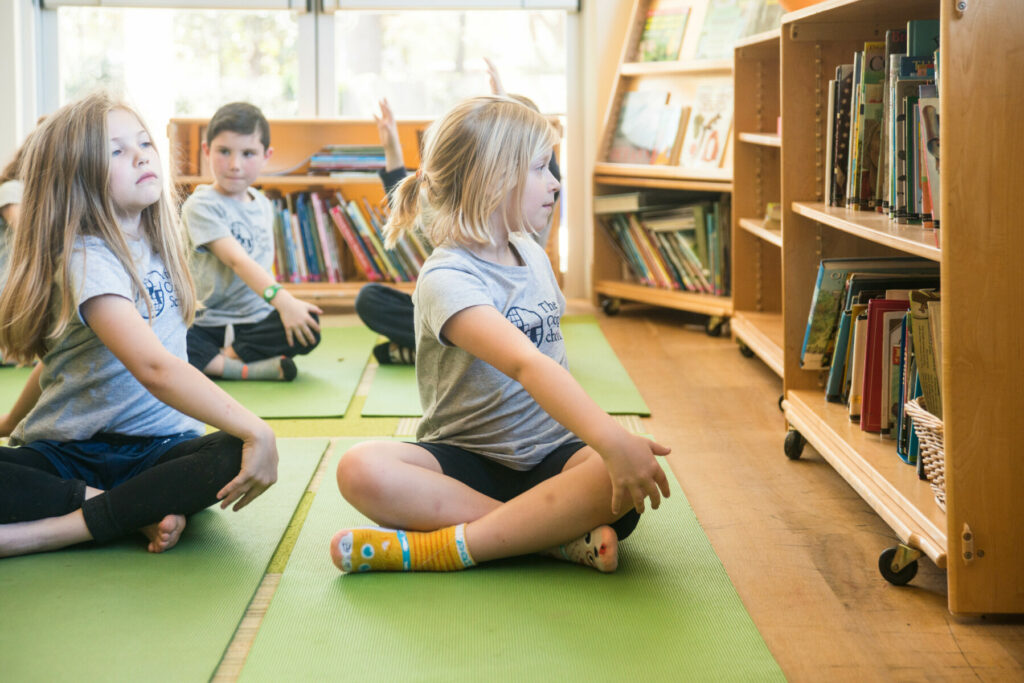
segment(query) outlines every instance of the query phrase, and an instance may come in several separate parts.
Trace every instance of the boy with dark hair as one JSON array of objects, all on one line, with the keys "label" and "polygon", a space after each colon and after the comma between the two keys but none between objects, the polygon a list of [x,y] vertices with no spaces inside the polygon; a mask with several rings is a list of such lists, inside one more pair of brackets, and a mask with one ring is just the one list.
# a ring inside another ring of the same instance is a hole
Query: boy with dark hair
[{"label": "boy with dark hair", "polygon": [[293,356],[310,352],[320,341],[318,315],[323,313],[319,307],[295,298],[270,275],[274,254],[274,213],[270,201],[252,186],[271,156],[269,124],[258,107],[241,101],[221,106],[210,121],[202,147],[215,181],[210,185],[199,185],[182,207],[182,219],[195,250],[192,267],[198,295],[204,303],[187,335],[189,362],[209,376],[230,379],[293,380],[296,374]]}]

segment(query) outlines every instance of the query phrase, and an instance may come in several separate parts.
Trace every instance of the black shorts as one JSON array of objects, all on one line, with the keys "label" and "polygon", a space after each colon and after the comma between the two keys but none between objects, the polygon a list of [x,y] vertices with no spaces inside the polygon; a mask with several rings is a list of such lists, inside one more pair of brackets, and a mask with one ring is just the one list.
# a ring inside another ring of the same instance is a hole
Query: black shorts
[{"label": "black shorts", "polygon": [[[418,442],[414,444],[430,452],[439,463],[444,474],[491,498],[505,502],[562,472],[569,458],[586,445],[581,441],[571,441],[554,449],[539,463],[529,470],[522,471],[513,469],[477,453],[458,447],[440,443]],[[636,526],[640,515],[632,509],[611,525],[620,540],[626,538]]]}]

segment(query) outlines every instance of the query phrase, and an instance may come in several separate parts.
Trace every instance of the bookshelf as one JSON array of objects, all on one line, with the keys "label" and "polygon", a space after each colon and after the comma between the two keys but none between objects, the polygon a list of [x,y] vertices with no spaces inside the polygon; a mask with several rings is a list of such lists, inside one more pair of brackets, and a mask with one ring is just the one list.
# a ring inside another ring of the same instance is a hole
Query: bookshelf
[{"label": "bookshelf", "polygon": [[[695,1],[687,22],[679,58],[673,61],[645,62],[637,60],[638,48],[651,0],[633,0],[630,20],[618,65],[611,97],[604,115],[599,155],[593,171],[594,195],[601,195],[648,189],[679,190],[684,201],[697,197],[713,199],[732,191],[732,145],[727,146],[722,167],[711,169],[696,169],[673,166],[608,162],[608,154],[626,93],[646,90],[668,92],[671,101],[692,102],[699,84],[732,83],[732,61],[727,59],[697,60],[694,56],[704,19],[707,2],[700,0]],[[594,222],[593,299],[608,313],[616,312],[621,301],[631,301],[692,312],[708,316],[706,326],[708,334],[719,335],[724,320],[732,314],[732,297],[648,287],[633,281],[604,231]]]},{"label": "bookshelf", "polygon": [[[1024,292],[1017,256],[1024,250],[1016,191],[1024,182],[1024,142],[1018,134],[1024,123],[1024,97],[1018,85],[1024,54],[1005,50],[1020,40],[1024,19],[1015,0],[993,0],[983,4],[914,0],[827,0],[822,3],[784,16],[780,38],[782,123],[781,158],[784,413],[792,431],[787,439],[787,455],[799,455],[799,441],[805,438],[872,507],[904,544],[947,570],[948,607],[954,614],[1024,613],[1024,527],[1018,522],[1024,515],[1024,468],[1019,453],[1024,395],[1019,389]],[[946,510],[937,505],[928,485],[898,459],[892,445],[850,423],[843,408],[824,401],[821,373],[800,368],[800,351],[819,260],[824,257],[899,255],[921,256],[941,264]],[[915,19],[941,19],[942,228],[937,232],[891,223],[879,214],[827,207],[822,202],[827,83],[837,64],[846,63],[865,41],[884,39],[884,31]]]},{"label": "bookshelf", "polygon": [[781,29],[746,37],[734,47],[734,134],[732,238],[732,287],[733,315],[730,322],[730,329],[744,356],[757,356],[780,377],[783,373],[782,244],[781,225],[773,228],[764,225],[767,203],[779,203],[781,196],[781,136],[777,130],[780,111],[780,51]]},{"label": "bookshelf", "polygon": [[[326,144],[379,144],[376,123],[371,120],[343,119],[269,119],[273,153],[262,176],[254,183],[258,188],[283,194],[305,191],[341,191],[347,199],[359,200],[364,197],[375,206],[384,200],[384,191],[380,179],[374,174],[361,178],[337,178],[304,174],[303,162]],[[170,182],[182,198],[187,197],[196,185],[213,182],[201,146],[208,122],[206,118],[174,118],[168,124],[170,156]],[[289,283],[284,285],[299,298],[329,306],[350,306],[365,281],[348,250],[342,245],[342,269],[352,278],[340,283]],[[420,164],[420,141],[431,120],[406,120],[397,122],[406,168],[415,170]],[[558,238],[549,239],[547,251],[558,274]],[[407,292],[412,292],[415,283],[384,283]],[[559,212],[556,206],[552,235],[556,235]]]}]

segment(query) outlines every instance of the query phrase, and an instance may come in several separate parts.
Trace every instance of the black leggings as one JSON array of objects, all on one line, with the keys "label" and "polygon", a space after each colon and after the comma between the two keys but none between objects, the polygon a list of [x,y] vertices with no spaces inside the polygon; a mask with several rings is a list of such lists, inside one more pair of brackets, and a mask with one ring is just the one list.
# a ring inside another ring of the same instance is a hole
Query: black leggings
[{"label": "black leggings", "polygon": [[[285,330],[278,311],[274,310],[264,319],[255,323],[235,324],[232,347],[241,360],[246,363],[273,357],[284,356],[290,357],[307,354],[320,343],[320,333],[314,330],[314,342],[310,345],[295,339],[295,346],[289,346]],[[220,353],[225,340],[226,326],[216,326],[210,327],[194,325],[187,331],[187,348],[189,362],[202,371]],[[311,314],[314,319],[319,320],[317,314]]]},{"label": "black leggings", "polygon": [[128,534],[160,520],[168,514],[190,515],[215,503],[217,493],[240,472],[242,441],[222,431],[178,443],[160,457],[153,466],[130,479],[93,498],[85,500],[86,483],[80,480],[62,479],[53,466],[44,456],[28,448],[0,447],[0,523],[5,524],[60,516],[81,508],[90,533],[97,542],[105,542]]}]

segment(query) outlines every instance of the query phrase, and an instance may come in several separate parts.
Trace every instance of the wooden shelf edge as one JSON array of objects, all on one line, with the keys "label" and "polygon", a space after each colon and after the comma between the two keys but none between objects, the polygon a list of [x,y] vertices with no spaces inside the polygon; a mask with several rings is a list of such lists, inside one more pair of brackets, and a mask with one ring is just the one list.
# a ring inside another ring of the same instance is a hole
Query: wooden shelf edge
[{"label": "wooden shelf edge", "polygon": [[739,132],[738,139],[742,142],[757,145],[770,147],[781,148],[781,135],[773,133]]},{"label": "wooden shelf edge", "polygon": [[764,321],[772,315],[761,313],[752,315],[746,312],[735,312],[730,320],[730,327],[734,337],[741,341],[755,353],[767,366],[781,378],[784,373],[784,357],[782,341],[774,336],[777,331],[781,332],[783,323],[781,313],[775,314],[773,324],[765,326]]},{"label": "wooden shelf edge", "polygon": [[774,29],[744,37],[734,43],[734,49],[754,47],[767,46],[774,42],[777,43],[781,38],[781,26]]},{"label": "wooden shelf edge", "polygon": [[774,230],[763,228],[759,219],[743,218],[738,218],[738,226],[763,240],[781,248],[782,246],[782,235],[781,230]]},{"label": "wooden shelf edge", "polygon": [[623,76],[633,76],[710,73],[731,73],[733,69],[733,62],[730,58],[722,60],[642,62],[626,62],[621,65],[619,74]]},{"label": "wooden shelf edge", "polygon": [[[359,291],[368,282],[362,281],[348,281],[337,283],[285,283],[284,287],[296,297],[308,301],[333,305],[351,305]],[[399,290],[411,294],[415,287],[415,282],[381,283]]]},{"label": "wooden shelf edge", "polygon": [[600,161],[594,164],[594,174],[615,177],[685,181],[724,184],[731,184],[732,180],[731,173],[728,169],[689,169],[677,166],[652,165],[648,164],[624,164]]},{"label": "wooden shelf edge", "polygon": [[730,297],[724,297],[656,288],[628,282],[609,280],[595,282],[594,289],[596,294],[664,307],[693,312],[713,316],[727,317],[732,315],[732,301]]},{"label": "wooden shelf edge", "polygon": [[894,223],[881,213],[863,211],[855,211],[840,207],[832,207],[819,202],[792,202],[792,210],[798,214],[822,224],[857,236],[872,242],[885,245],[903,252],[935,261],[941,261],[941,249],[938,245],[939,231],[913,226]]},{"label": "wooden shelf edge", "polygon": [[[381,185],[381,178],[375,174],[372,176],[360,177],[338,178],[326,176],[302,175],[260,176],[252,184],[256,186],[320,187],[332,187],[348,185]],[[187,185],[212,184],[214,178],[205,176],[179,175],[171,178],[171,185]]]},{"label": "wooden shelf edge", "polygon": [[[833,428],[843,407],[833,404],[826,404],[821,392],[809,390],[789,390],[783,403],[786,419],[830,464],[894,531],[904,542],[924,553],[940,568],[945,568],[948,548],[945,514],[934,501],[928,484],[917,479],[912,467],[905,465],[906,477],[899,482],[891,481],[876,467],[878,446],[871,443],[877,437],[863,433],[843,436],[844,429]],[[898,458],[894,446],[885,457]],[[911,498],[927,501],[921,505],[912,504]],[[850,434],[858,427],[851,425]]]}]

